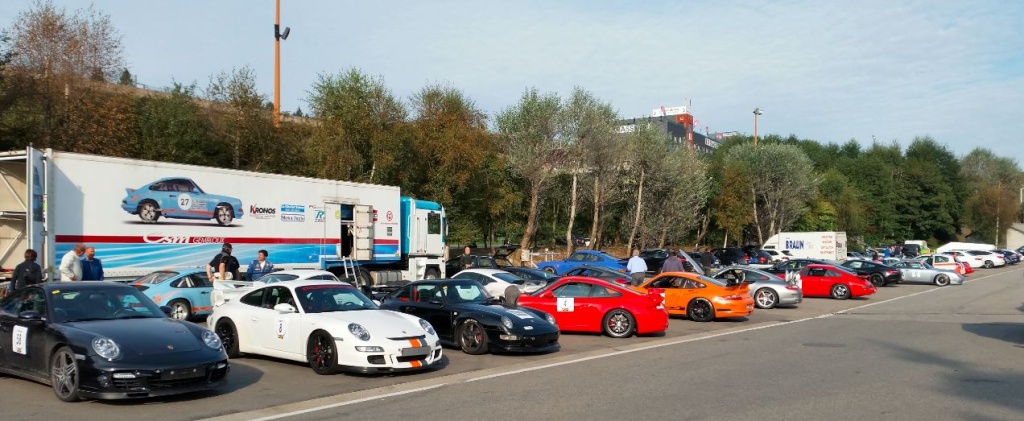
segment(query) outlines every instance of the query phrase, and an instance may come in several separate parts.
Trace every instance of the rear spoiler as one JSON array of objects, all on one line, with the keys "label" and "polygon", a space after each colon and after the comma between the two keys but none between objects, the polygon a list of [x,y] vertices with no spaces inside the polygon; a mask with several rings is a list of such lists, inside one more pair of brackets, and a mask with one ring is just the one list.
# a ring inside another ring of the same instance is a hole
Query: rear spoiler
[{"label": "rear spoiler", "polygon": [[215,308],[252,290],[254,283],[249,281],[229,280],[217,280],[213,282],[213,290],[211,294],[211,303]]}]

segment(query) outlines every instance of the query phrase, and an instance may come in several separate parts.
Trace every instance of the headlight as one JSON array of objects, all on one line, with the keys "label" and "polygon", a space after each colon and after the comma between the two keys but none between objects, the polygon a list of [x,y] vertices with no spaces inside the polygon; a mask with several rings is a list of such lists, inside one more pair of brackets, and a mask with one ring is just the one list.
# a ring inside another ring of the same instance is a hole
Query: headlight
[{"label": "headlight", "polygon": [[92,340],[92,347],[94,351],[100,357],[108,360],[112,360],[120,356],[120,350],[117,344],[113,340],[102,337],[97,337]]},{"label": "headlight", "polygon": [[502,315],[501,320],[503,326],[508,329],[512,329],[514,326],[512,321],[507,316],[503,316]]},{"label": "headlight", "polygon": [[364,327],[360,325],[355,323],[348,324],[348,327],[350,332],[357,338],[363,341],[367,341],[370,340],[370,334]]},{"label": "headlight", "polygon": [[554,325],[557,325],[557,323],[554,317],[550,314],[545,313],[546,319],[548,322]]},{"label": "headlight", "polygon": [[204,343],[209,347],[213,349],[218,350],[222,348],[222,342],[218,336],[213,332],[208,330],[204,330],[201,335]]},{"label": "headlight", "polygon": [[428,334],[436,336],[436,332],[430,324],[426,321],[422,319],[419,319],[419,323],[421,326]]}]

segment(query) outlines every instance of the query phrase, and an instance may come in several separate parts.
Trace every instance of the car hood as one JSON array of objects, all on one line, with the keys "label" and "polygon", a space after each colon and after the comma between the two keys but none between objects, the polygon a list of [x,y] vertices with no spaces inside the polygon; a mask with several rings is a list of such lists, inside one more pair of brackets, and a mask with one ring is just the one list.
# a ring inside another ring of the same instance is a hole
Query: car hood
[{"label": "car hood", "polygon": [[124,355],[141,356],[150,356],[195,351],[205,346],[195,332],[184,322],[166,318],[151,318],[143,319],[101,320],[64,323],[68,328],[77,332],[79,336],[88,341],[93,337],[104,337],[115,341]]},{"label": "car hood", "polygon": [[426,335],[425,331],[419,323],[417,317],[388,310],[356,310],[354,311],[342,311],[308,314],[304,317],[315,317],[326,323],[333,323],[344,332],[348,332],[348,324],[356,323],[362,326],[373,336],[393,338]]}]

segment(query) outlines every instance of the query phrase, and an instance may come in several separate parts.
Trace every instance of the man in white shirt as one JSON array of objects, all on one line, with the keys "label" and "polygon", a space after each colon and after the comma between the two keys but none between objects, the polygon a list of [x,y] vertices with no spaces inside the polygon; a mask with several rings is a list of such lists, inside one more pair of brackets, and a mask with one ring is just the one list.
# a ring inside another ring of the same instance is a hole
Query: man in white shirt
[{"label": "man in white shirt", "polygon": [[631,276],[632,285],[636,286],[642,284],[645,278],[648,268],[645,261],[639,257],[639,250],[633,249],[632,256],[627,263],[627,270]]},{"label": "man in white shirt", "polygon": [[71,251],[70,251],[63,256],[59,268],[61,276],[61,281],[78,281],[82,280],[82,268],[81,257],[84,253],[86,246],[80,243],[74,246]]}]

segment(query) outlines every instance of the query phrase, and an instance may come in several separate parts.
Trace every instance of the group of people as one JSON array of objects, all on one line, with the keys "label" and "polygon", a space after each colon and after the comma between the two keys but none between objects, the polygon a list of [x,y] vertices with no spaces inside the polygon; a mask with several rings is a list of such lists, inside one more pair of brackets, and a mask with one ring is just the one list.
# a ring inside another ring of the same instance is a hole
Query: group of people
[{"label": "group of people", "polygon": [[[60,281],[104,281],[104,274],[101,260],[95,257],[96,251],[94,247],[83,244],[76,244],[72,249],[62,257],[59,267]],[[16,266],[11,276],[7,291],[10,292],[44,282],[44,276],[41,266],[37,263],[38,253],[31,248],[24,251],[24,261]]]},{"label": "group of people", "polygon": [[[229,243],[223,243],[221,251],[208,264],[206,268],[208,278],[219,280],[231,280],[242,279],[241,275],[239,271],[240,265],[236,257],[232,256],[233,246]],[[245,276],[245,280],[250,282],[256,280],[265,275],[274,271],[274,266],[271,262],[267,260],[269,254],[267,250],[259,250],[257,254],[257,258],[249,263]]]},{"label": "group of people", "polygon": [[[630,275],[632,285],[636,286],[642,284],[646,277],[646,273],[649,269],[644,259],[639,256],[639,250],[635,248],[632,252],[632,256],[627,262],[627,271]],[[681,250],[677,253],[670,253],[663,263],[661,268],[661,272],[682,272],[686,271],[684,262],[680,254],[685,252]],[[700,257],[700,263],[705,273],[709,273],[712,268],[715,259],[710,248],[705,248]]]}]

